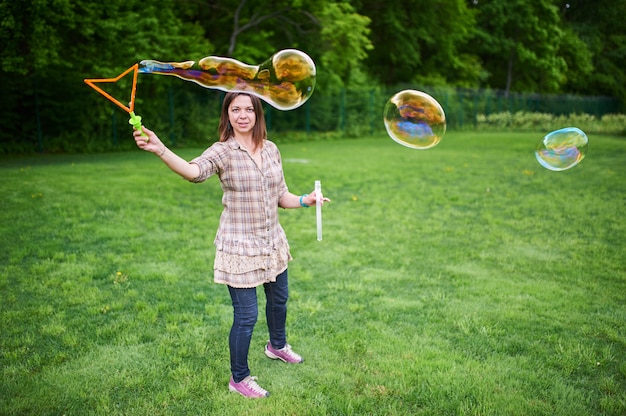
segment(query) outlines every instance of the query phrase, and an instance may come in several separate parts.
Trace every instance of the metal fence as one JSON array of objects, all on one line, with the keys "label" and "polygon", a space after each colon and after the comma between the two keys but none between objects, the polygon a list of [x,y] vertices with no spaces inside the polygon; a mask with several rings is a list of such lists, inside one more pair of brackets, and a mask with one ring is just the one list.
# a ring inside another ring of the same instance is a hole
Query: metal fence
[{"label": "metal fence", "polygon": [[[447,130],[463,130],[476,128],[481,116],[504,112],[537,112],[557,115],[582,113],[597,117],[624,111],[619,101],[611,97],[517,93],[506,94],[495,90],[401,85],[394,88],[344,89],[333,95],[316,90],[304,105],[292,111],[279,111],[266,104],[266,120],[272,137],[289,134],[334,133],[349,137],[358,137],[375,134],[384,134],[383,109],[390,97],[401,90],[414,89],[427,93],[437,100],[445,110]],[[0,153],[67,151],[100,151],[131,147],[130,132],[126,114],[85,87],[65,103],[59,100],[65,84],[60,82],[34,86],[31,97],[6,99],[0,103],[0,118],[5,128],[0,136]],[[203,145],[216,139],[217,125],[224,93],[217,90],[205,89],[173,77],[147,77],[142,79],[135,109],[143,118],[145,125],[158,132],[160,136],[171,144],[180,146]],[[84,117],[89,123],[76,123]]]},{"label": "metal fence", "polygon": [[[383,121],[383,109],[390,97],[403,89],[416,89],[427,93],[437,100],[444,109],[448,130],[476,129],[479,117],[502,112],[517,112],[544,113],[556,115],[585,114],[597,117],[620,112],[620,103],[615,98],[598,96],[554,95],[511,93],[507,95],[500,91],[473,89],[435,88],[408,86],[402,86],[394,89],[342,90],[336,95],[313,94],[307,102],[299,108],[289,111],[280,111],[266,104],[265,111],[269,133],[299,132],[310,133],[337,132],[348,137],[357,137],[385,132]],[[167,110],[161,109],[162,119],[166,114],[170,124],[166,127],[172,141],[176,142],[190,134],[211,134],[216,129],[222,94],[208,94],[197,87],[190,95],[180,96],[174,91],[169,94]],[[197,127],[199,123],[208,127],[208,131]],[[186,129],[176,123],[185,123]]]}]

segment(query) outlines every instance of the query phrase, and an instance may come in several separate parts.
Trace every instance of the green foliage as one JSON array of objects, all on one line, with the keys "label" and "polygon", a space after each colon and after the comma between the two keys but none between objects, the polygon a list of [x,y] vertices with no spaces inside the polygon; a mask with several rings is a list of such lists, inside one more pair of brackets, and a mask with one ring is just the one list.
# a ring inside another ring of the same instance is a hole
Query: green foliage
[{"label": "green foliage", "polygon": [[320,56],[319,60],[320,66],[319,73],[320,83],[319,88],[329,94],[337,93],[340,87],[353,85],[359,80],[354,78],[358,73],[361,62],[367,58],[368,53],[373,47],[369,39],[370,31],[368,26],[371,22],[370,18],[357,14],[351,5],[347,3],[333,3],[329,2],[322,11],[320,17],[321,30],[320,35]]},{"label": "green foliage", "polygon": [[63,49],[69,41],[70,30],[75,24],[78,17],[75,13],[69,0],[27,0],[29,1],[11,2],[7,1],[0,3],[0,42],[3,46],[0,51],[1,71],[8,73],[30,74],[35,70],[44,69],[50,65],[64,65]]},{"label": "green foliage", "polygon": [[[619,99],[623,108],[626,101],[624,72],[626,40],[620,16],[626,13],[626,2],[608,0],[555,2],[551,0],[501,0],[469,2],[464,0],[406,1],[349,0],[211,1],[112,0],[105,3],[88,0],[26,0],[0,2],[0,125],[0,151],[5,154],[39,151],[105,151],[117,148],[124,120],[121,112],[115,121],[110,104],[83,84],[82,79],[114,77],[139,60],[196,61],[208,55],[230,56],[250,65],[263,62],[279,49],[298,48],[308,53],[317,64],[317,82],[314,95],[320,98],[316,108],[326,110],[307,120],[307,129],[326,132],[336,128],[357,136],[369,128],[371,116],[340,112],[341,89],[389,90],[393,86],[439,90],[457,88],[503,90],[505,97],[521,93],[602,95]],[[189,95],[187,91],[171,93],[171,88],[184,89],[181,82],[171,84],[156,75],[154,82],[141,78],[137,96],[138,111],[160,119],[150,118],[152,125],[171,130],[172,137],[183,135],[188,143],[212,131],[211,122],[203,129],[202,108],[182,108],[174,111],[187,127],[169,126],[170,112],[162,103],[172,95]],[[465,125],[478,111],[468,114],[452,105],[451,127]],[[302,115],[298,114],[277,116],[290,129]],[[591,111],[568,108],[554,114]],[[622,108],[606,112],[624,112]],[[534,111],[548,112],[544,107]]]},{"label": "green foliage", "polygon": [[533,131],[546,133],[558,129],[568,127],[578,127],[587,134],[601,134],[622,135],[626,135],[626,115],[620,114],[608,114],[598,117],[587,114],[574,114],[557,116],[553,114],[545,113],[532,113],[519,111],[514,113],[507,112],[487,114],[479,114],[477,117],[477,129],[482,131],[487,130]]},{"label": "green foliage", "polygon": [[[213,238],[219,219],[222,195],[216,177],[201,185],[189,184],[170,172],[154,155],[138,151],[95,155],[48,155],[0,159],[3,237],[0,247],[0,414],[181,415],[236,414],[273,415],[458,415],[621,416],[626,412],[626,276],[624,268],[625,224],[622,218],[626,179],[623,159],[626,143],[621,137],[596,136],[586,158],[575,168],[562,172],[545,171],[534,159],[535,133],[451,133],[435,148],[425,151],[406,149],[382,135],[353,139],[305,141],[280,144],[288,186],[296,193],[309,192],[317,178],[332,201],[323,210],[323,241],[316,241],[315,210],[285,210],[280,213],[295,259],[290,265],[289,341],[305,358],[303,365],[291,366],[265,358],[261,349],[267,340],[265,316],[261,312],[249,354],[252,372],[272,395],[266,400],[247,400],[228,391],[229,366],[227,341],[233,310],[225,287],[212,283]],[[188,160],[203,149],[181,150],[180,155]]]},{"label": "green foliage", "polygon": [[566,69],[564,72],[565,80],[564,84],[568,90],[574,85],[578,86],[579,91],[584,91],[588,83],[589,79],[593,78],[594,67],[592,50],[576,33],[573,28],[569,27],[564,29],[564,35],[560,47],[559,53],[565,61],[566,65]]},{"label": "green foliage", "polygon": [[[558,92],[565,81],[564,72],[566,68],[564,58],[558,53],[564,36],[557,8],[552,0],[495,0],[488,2],[480,2],[476,5],[478,25],[476,33],[476,40],[472,45],[475,52],[482,57],[485,68],[489,73],[488,86],[508,91],[531,91]],[[574,49],[568,52],[575,53]],[[575,63],[574,59],[569,63]]]},{"label": "green foliage", "polygon": [[358,2],[357,10],[371,19],[372,41],[374,48],[369,54],[366,64],[369,73],[380,83],[388,85],[404,82],[427,83],[431,85],[441,85],[447,83],[454,85],[461,85],[469,82],[476,86],[478,75],[474,58],[463,53],[464,46],[469,40],[475,22],[473,13],[463,0],[441,0],[415,3],[400,0],[376,1],[363,0]]},{"label": "green foliage", "polygon": [[626,35],[623,29],[623,18],[626,14],[626,1],[600,0],[590,2],[579,0],[567,1],[569,7],[565,8],[563,14],[563,20],[586,46],[587,52],[591,57],[593,68],[586,77],[575,78],[568,83],[568,89],[577,93],[586,93],[590,91],[620,98],[621,102],[626,102],[626,74],[623,69],[626,65]]}]

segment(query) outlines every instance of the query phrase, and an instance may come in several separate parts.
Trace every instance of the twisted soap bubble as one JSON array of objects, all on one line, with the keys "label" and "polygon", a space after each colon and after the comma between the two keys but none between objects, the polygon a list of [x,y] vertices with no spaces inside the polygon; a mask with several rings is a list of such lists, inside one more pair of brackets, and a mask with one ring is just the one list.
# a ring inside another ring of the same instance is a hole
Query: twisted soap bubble
[{"label": "twisted soap bubble", "polygon": [[407,147],[417,149],[428,149],[437,145],[446,131],[445,113],[439,103],[431,96],[420,91],[412,90],[404,90],[396,94],[389,99],[384,108],[384,123],[389,136],[398,143]]},{"label": "twisted soap bubble", "polygon": [[231,58],[209,56],[202,59],[198,62],[199,68],[194,67],[195,61],[175,62],[161,62],[153,60],[144,60],[139,63],[139,72],[168,75],[172,75],[188,81],[194,82],[204,87],[226,91],[245,91],[257,96],[276,108],[282,110],[290,110],[299,107],[309,99],[314,89],[316,76],[316,68],[312,59],[306,53],[293,49],[285,49],[274,54],[268,59],[259,65],[248,65]]},{"label": "twisted soap bubble", "polygon": [[553,171],[561,171],[569,169],[578,164],[585,156],[588,145],[588,137],[583,131],[575,127],[569,127],[554,131],[546,135],[538,144],[535,153],[537,161],[544,167]]}]

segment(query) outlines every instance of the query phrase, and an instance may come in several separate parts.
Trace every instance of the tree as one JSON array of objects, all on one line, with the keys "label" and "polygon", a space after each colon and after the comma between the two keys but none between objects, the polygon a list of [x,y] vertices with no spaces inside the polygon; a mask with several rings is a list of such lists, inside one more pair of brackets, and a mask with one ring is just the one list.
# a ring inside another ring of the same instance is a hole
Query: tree
[{"label": "tree", "polygon": [[575,72],[566,82],[565,87],[569,92],[587,94],[599,94],[617,97],[626,105],[626,45],[626,32],[623,20],[626,15],[626,0],[597,0],[593,2],[578,0],[560,1],[563,18],[571,32],[577,41],[569,50],[582,52],[568,60],[576,64],[581,63],[586,66],[589,70]]},{"label": "tree", "polygon": [[[233,29],[231,34],[227,56],[232,56],[235,50],[238,36],[246,31],[254,29],[259,26],[264,22],[273,19],[275,28],[280,28],[285,35],[293,41],[292,30],[299,35],[305,35],[311,32],[313,28],[317,28],[319,24],[316,18],[310,14],[296,7],[289,5],[285,5],[279,8],[267,10],[263,8],[254,10],[252,15],[242,23],[242,16],[247,0],[240,0],[240,4],[236,9],[233,18]],[[290,14],[295,16],[296,18],[291,17]]]},{"label": "tree", "polygon": [[245,0],[240,0],[235,8],[230,1],[180,0],[181,4],[186,4],[192,21],[197,22],[202,21],[209,39],[215,46],[214,54],[221,56],[228,56],[249,64],[258,64],[279,50],[289,48],[301,49],[313,58],[318,68],[318,89],[334,89],[351,83],[354,79],[356,74],[362,71],[362,62],[367,56],[367,51],[372,48],[369,39],[369,19],[358,14],[348,2],[338,2],[326,0],[282,0],[249,2]]},{"label": "tree", "polygon": [[328,2],[320,12],[319,17],[322,28],[315,48],[318,52],[321,72],[319,76],[322,86],[330,93],[335,93],[338,88],[357,84],[362,80],[364,72],[363,63],[373,47],[369,39],[370,31],[369,27],[370,19],[357,13],[348,3],[336,3]]},{"label": "tree", "polygon": [[275,51],[289,47],[297,47],[301,38],[319,32],[319,23],[314,15],[308,11],[302,1],[278,0],[270,2],[257,1],[250,3],[246,0],[239,0],[238,4],[233,5],[232,1],[222,0],[213,1],[203,0],[177,0],[187,12],[188,19],[204,27],[207,38],[214,46],[211,55],[231,57],[249,64],[255,64],[267,58]]},{"label": "tree", "polygon": [[0,41],[1,49],[0,82],[3,98],[0,104],[0,120],[5,127],[0,134],[0,142],[20,149],[22,142],[32,143],[38,140],[37,125],[43,126],[47,135],[57,137],[72,136],[72,146],[81,147],[98,140],[93,123],[78,123],[77,119],[97,121],[109,117],[110,105],[98,97],[82,82],[84,78],[112,77],[141,59],[174,58],[192,55],[209,48],[201,27],[183,23],[173,3],[154,0],[109,0],[106,4],[85,0],[26,0],[18,2],[0,2]]},{"label": "tree", "polygon": [[526,91],[558,92],[565,81],[566,62],[559,52],[564,36],[558,9],[550,0],[492,0],[490,1],[475,1],[474,8],[478,11],[477,20],[478,24],[472,50],[481,57],[483,66],[490,73],[486,84],[491,87],[505,90],[506,95],[510,90]]},{"label": "tree", "polygon": [[363,0],[357,2],[356,10],[371,19],[372,42],[375,47],[366,60],[366,64],[371,74],[380,82],[387,85],[409,82],[418,82],[426,84],[476,85],[480,76],[480,67],[476,58],[464,52],[464,46],[469,39],[474,25],[474,14],[463,0],[437,0],[423,1],[387,0],[383,2],[375,0]]}]

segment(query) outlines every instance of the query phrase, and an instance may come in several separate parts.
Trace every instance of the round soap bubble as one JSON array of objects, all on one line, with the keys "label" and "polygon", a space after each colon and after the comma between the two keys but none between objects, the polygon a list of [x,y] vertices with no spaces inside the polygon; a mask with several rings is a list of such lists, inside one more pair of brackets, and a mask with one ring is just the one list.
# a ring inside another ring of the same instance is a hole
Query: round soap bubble
[{"label": "round soap bubble", "polygon": [[423,92],[415,90],[405,90],[397,93],[389,99],[384,108],[384,123],[389,136],[398,143],[409,148],[420,149],[428,149],[437,145],[440,141],[446,130],[445,114],[440,104],[431,96]]},{"label": "round soap bubble", "polygon": [[569,127],[554,131],[546,135],[538,144],[535,153],[537,161],[544,167],[553,171],[561,171],[569,169],[577,165],[585,156],[588,145],[588,137],[583,131],[575,127]]}]

